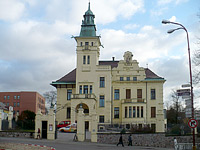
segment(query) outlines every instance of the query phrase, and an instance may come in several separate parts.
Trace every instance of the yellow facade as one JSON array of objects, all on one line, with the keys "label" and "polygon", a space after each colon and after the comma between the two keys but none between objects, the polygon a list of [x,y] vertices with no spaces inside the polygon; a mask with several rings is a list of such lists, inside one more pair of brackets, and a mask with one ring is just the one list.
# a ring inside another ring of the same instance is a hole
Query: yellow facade
[{"label": "yellow facade", "polygon": [[[88,128],[90,131],[91,125],[91,118],[93,114],[97,115],[98,124],[121,124],[138,125],[143,126],[148,124],[154,128],[156,132],[164,132],[163,96],[163,85],[165,81],[164,78],[159,77],[149,69],[140,67],[139,66],[137,61],[133,59],[133,55],[130,51],[125,52],[122,60],[118,61],[114,60],[108,61],[99,61],[101,41],[99,36],[77,36],[75,39],[77,43],[76,51],[77,53],[77,68],[60,79],[51,84],[57,88],[57,108],[56,119],[58,122],[66,120],[71,120],[71,122],[76,122],[77,118],[78,110],[80,106],[83,107]],[[88,17],[93,16],[89,13]]]}]

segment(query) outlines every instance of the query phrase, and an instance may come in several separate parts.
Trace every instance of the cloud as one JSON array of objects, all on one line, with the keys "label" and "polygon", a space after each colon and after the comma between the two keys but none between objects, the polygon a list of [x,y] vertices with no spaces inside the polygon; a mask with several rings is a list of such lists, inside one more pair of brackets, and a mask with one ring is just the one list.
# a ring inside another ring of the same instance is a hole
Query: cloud
[{"label": "cloud", "polygon": [[157,16],[159,16],[164,15],[162,14],[168,10],[168,7],[161,7],[163,8],[158,8],[150,11],[152,17]]},{"label": "cloud", "polygon": [[17,0],[0,0],[0,20],[9,21],[13,21],[17,20],[22,16],[24,11],[25,11],[25,7],[23,3],[22,3]]},{"label": "cloud", "polygon": [[127,26],[126,24],[124,28],[129,30],[133,30],[139,27],[139,25],[137,24],[127,24]]},{"label": "cloud", "polygon": [[174,22],[176,21],[176,16],[172,16],[169,20],[169,21]]}]

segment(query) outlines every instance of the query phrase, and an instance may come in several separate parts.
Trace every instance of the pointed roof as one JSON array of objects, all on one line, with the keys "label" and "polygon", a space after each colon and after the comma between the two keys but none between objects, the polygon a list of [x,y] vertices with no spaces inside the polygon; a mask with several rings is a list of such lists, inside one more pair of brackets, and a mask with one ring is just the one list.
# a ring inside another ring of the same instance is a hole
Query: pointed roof
[{"label": "pointed roof", "polygon": [[94,15],[92,11],[90,9],[90,3],[89,1],[88,9],[85,13],[85,15]]},{"label": "pointed roof", "polygon": [[95,16],[91,10],[90,7],[90,3],[89,1],[88,8],[88,9],[83,16],[84,17],[84,21],[83,19],[82,22],[81,29],[79,37],[96,37],[96,27],[94,23],[94,20]]}]

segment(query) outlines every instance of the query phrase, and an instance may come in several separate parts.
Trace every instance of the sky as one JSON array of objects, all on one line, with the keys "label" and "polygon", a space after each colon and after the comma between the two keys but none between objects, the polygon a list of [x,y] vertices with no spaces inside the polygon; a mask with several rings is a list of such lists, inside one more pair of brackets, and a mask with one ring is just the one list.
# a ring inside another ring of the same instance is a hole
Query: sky
[{"label": "sky", "polygon": [[[59,79],[68,73],[76,67],[76,43],[72,36],[79,36],[84,13],[88,10],[88,0],[0,0],[0,92],[29,91],[36,91],[42,94],[47,91],[56,89],[49,84]],[[91,9],[95,16],[95,22],[97,30],[97,35],[101,35],[101,41],[103,46],[100,50],[100,60],[111,60],[113,56],[117,60],[121,60],[125,51],[131,51],[134,59],[138,61],[140,67],[147,67],[160,76],[166,79],[164,86],[164,102],[168,102],[171,100],[170,95],[172,91],[180,88],[182,84],[189,83],[189,73],[188,56],[186,34],[184,30],[180,30],[176,31],[172,34],[167,34],[167,30],[179,27],[175,25],[165,25],[161,23],[163,19],[181,23],[187,28],[190,40],[191,56],[199,47],[198,43],[198,38],[200,34],[200,1],[198,0],[90,0]],[[198,87],[195,87],[195,92],[198,93]]]}]

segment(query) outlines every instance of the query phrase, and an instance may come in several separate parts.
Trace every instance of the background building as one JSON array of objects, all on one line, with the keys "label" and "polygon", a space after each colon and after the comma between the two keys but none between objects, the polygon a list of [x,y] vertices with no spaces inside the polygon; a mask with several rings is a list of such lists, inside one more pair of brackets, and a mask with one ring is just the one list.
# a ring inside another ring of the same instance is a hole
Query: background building
[{"label": "background building", "polygon": [[44,115],[45,113],[45,98],[38,93],[36,92],[27,92],[21,91],[23,92],[0,92],[0,102],[1,102],[7,106],[7,107],[12,106],[13,108],[13,113],[14,117],[17,113],[20,115],[22,111],[27,110],[33,111],[33,112],[37,113],[38,110],[41,109],[41,111]]},{"label": "background building", "polygon": [[101,43],[100,36],[96,36],[96,27],[94,23],[94,15],[90,8],[90,3],[88,9],[85,13],[84,18],[82,22],[80,35],[75,37],[74,37],[77,43],[76,53],[77,51],[77,67],[72,71],[60,79],[51,84],[57,88],[57,107],[60,111],[56,112],[56,119],[58,122],[69,119],[72,122],[76,122],[78,108],[82,107],[86,116],[85,127],[90,129],[91,124],[91,116],[95,114],[98,116],[98,124],[102,125],[109,124],[123,124],[129,127],[132,125],[136,125],[140,127],[143,127],[148,124],[155,132],[164,132],[165,126],[163,108],[163,86],[165,79],[155,74],[148,68],[139,67],[137,60],[133,60],[133,54],[129,51],[125,52],[123,56],[123,60],[116,61],[114,58],[110,61],[99,61]]}]

